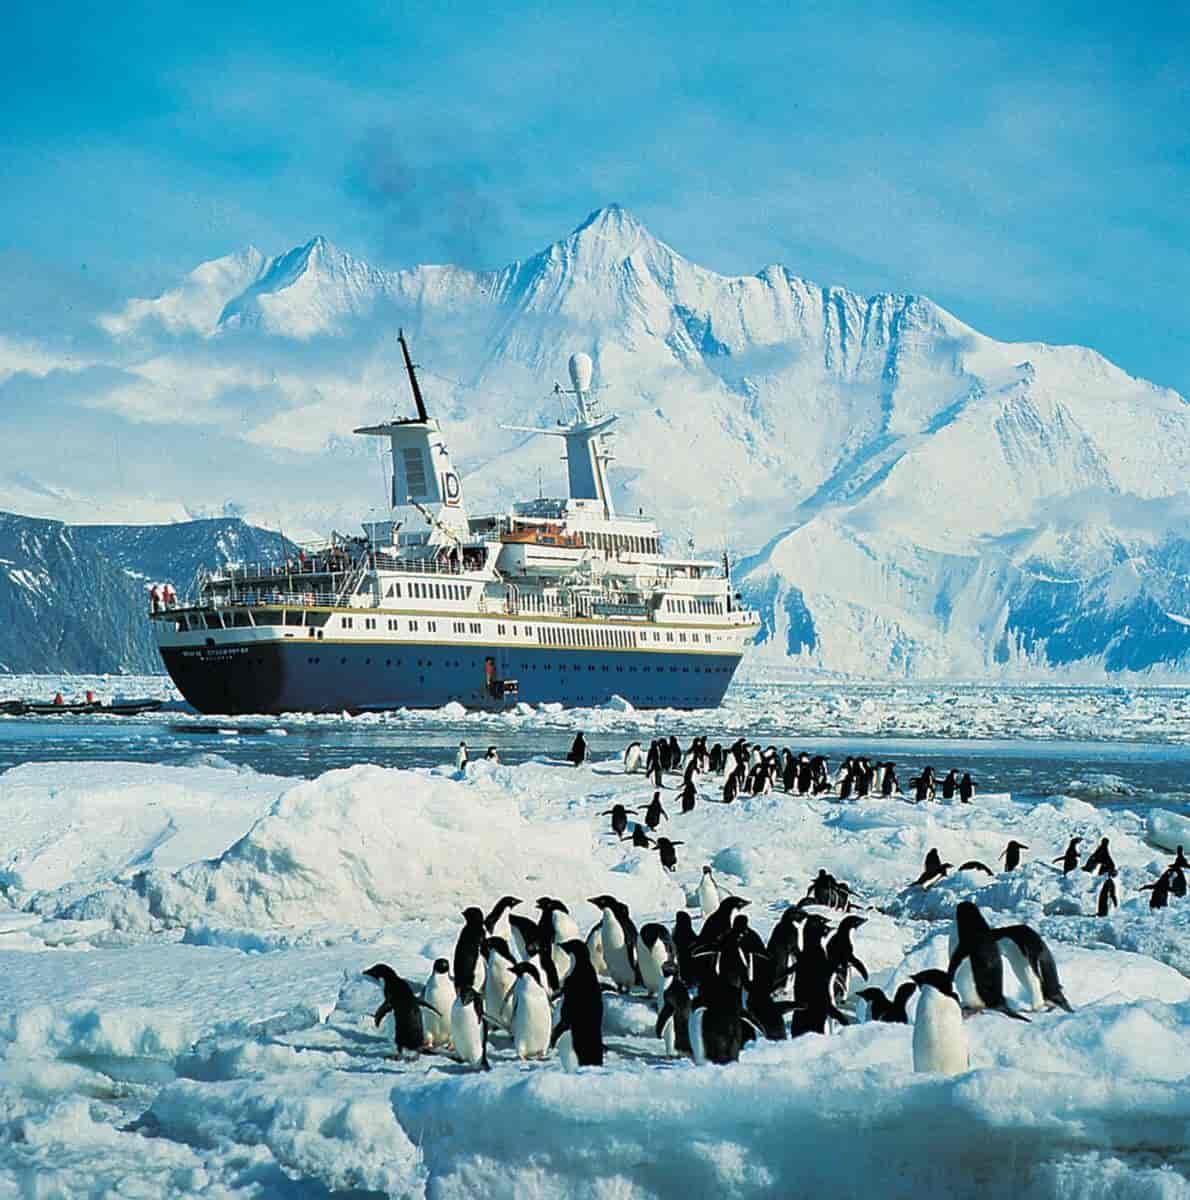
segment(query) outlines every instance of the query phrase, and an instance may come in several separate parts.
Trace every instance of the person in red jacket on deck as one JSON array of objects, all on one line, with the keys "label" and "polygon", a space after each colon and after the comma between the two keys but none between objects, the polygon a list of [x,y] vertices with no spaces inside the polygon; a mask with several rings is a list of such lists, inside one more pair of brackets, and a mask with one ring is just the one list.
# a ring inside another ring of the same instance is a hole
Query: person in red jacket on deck
[{"label": "person in red jacket on deck", "polygon": [[151,606],[151,612],[155,613],[160,610],[161,602],[161,592],[158,584],[153,584],[150,589],[149,594]]}]

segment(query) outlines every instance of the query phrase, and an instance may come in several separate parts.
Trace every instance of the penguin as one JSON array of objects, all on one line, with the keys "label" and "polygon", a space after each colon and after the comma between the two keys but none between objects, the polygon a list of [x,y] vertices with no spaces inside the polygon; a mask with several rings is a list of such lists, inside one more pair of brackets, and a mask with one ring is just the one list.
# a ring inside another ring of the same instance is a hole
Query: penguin
[{"label": "penguin", "polygon": [[607,964],[603,954],[602,935],[602,913],[600,919],[593,925],[586,938],[590,960],[596,971],[597,975],[605,976],[609,975]]},{"label": "penguin", "polygon": [[1097,915],[1104,918],[1110,914],[1111,907],[1119,907],[1117,890],[1114,875],[1107,875],[1104,880],[1098,895],[1097,904]]},{"label": "penguin", "polygon": [[723,1064],[737,1061],[745,1038],[745,1021],[758,1033],[763,1032],[758,1022],[745,1013],[740,988],[712,979],[700,992],[692,1010],[688,1024],[692,1056],[696,1064],[714,1063]]},{"label": "penguin", "polygon": [[630,918],[627,906],[607,894],[590,898],[588,902],[600,909],[602,913],[601,930],[601,942],[608,975],[621,992],[629,992],[638,980],[637,961],[637,932]]},{"label": "penguin", "polygon": [[578,940],[581,936],[578,928],[565,904],[551,897],[540,897],[537,902],[541,915],[538,926],[539,951],[551,991],[556,991],[559,982],[570,969],[572,957],[562,950],[562,943],[568,940]]},{"label": "penguin", "polygon": [[957,770],[952,768],[948,772],[943,781],[942,786],[942,795],[944,800],[949,801],[953,799],[958,788],[959,782]]},{"label": "penguin", "polygon": [[789,1034],[794,1038],[809,1033],[826,1034],[828,1019],[832,1018],[842,1025],[850,1024],[847,1017],[839,1011],[833,999],[832,986],[834,975],[823,941],[828,925],[825,919],[815,914],[810,914],[805,921],[802,934],[802,946],[794,978],[794,1011]]},{"label": "penguin", "polygon": [[977,785],[972,779],[969,773],[965,772],[962,777],[959,787],[960,801],[964,804],[971,804],[977,789]]},{"label": "penguin", "polygon": [[669,981],[663,993],[662,1004],[655,1026],[656,1035],[664,1041],[666,1055],[672,1057],[679,1054],[692,1055],[692,1050],[689,1031],[689,1021],[691,1013],[691,999],[689,991],[680,976],[675,973],[669,976]]},{"label": "penguin", "polygon": [[842,1003],[848,995],[852,967],[858,972],[866,983],[869,978],[867,968],[855,955],[851,938],[853,931],[866,922],[866,918],[850,915],[843,918],[839,925],[826,944],[826,953],[834,978],[834,995],[836,1003]]},{"label": "penguin", "polygon": [[988,875],[989,877],[995,874],[990,867],[978,860],[969,860],[958,867],[956,872],[970,871],[980,871]]},{"label": "penguin", "polygon": [[582,765],[586,760],[588,755],[587,746],[582,732],[578,732],[568,753],[567,759],[573,766],[578,767]]},{"label": "penguin", "polygon": [[426,1048],[450,1045],[450,1027],[451,1009],[456,997],[455,988],[449,974],[450,965],[447,959],[439,958],[434,961],[431,973],[422,989],[422,998],[428,1007],[422,1017]]},{"label": "penguin", "polygon": [[647,827],[650,831],[656,830],[662,819],[669,820],[668,815],[662,805],[659,791],[655,791],[653,798],[647,808],[644,820]]},{"label": "penguin", "polygon": [[1010,1008],[1003,992],[1003,962],[996,932],[990,928],[976,904],[970,901],[961,901],[956,908],[955,919],[957,934],[948,967],[948,975],[954,980],[957,972],[965,960],[970,960],[973,994],[964,997],[967,1007],[993,1010],[1011,1018],[1027,1022],[1028,1018]]},{"label": "penguin", "polygon": [[1175,859],[1169,869],[1183,871],[1190,869],[1190,861],[1185,857],[1183,846],[1179,844],[1177,847]]},{"label": "penguin", "polygon": [[1078,847],[1083,838],[1076,836],[1071,838],[1063,855],[1051,860],[1055,863],[1061,863],[1064,876],[1069,874],[1078,867],[1079,852]]},{"label": "penguin", "polygon": [[697,792],[695,783],[691,782],[683,785],[678,794],[681,805],[681,812],[683,815],[692,812],[696,806]]},{"label": "penguin", "polygon": [[611,809],[602,811],[599,815],[610,815],[612,831],[618,839],[622,839],[628,827],[628,812],[637,813],[637,808],[628,808],[618,803],[613,805]]},{"label": "penguin", "polygon": [[1035,1011],[1054,1006],[1069,1012],[1074,1011],[1064,994],[1053,955],[1044,941],[1031,927],[1024,924],[996,929],[994,933],[1001,950],[1012,968],[1028,998],[1030,1008]]},{"label": "penguin", "polygon": [[486,929],[482,909],[470,905],[462,914],[466,923],[457,940],[454,952],[453,967],[453,979],[457,991],[462,992],[470,989],[481,990],[484,986],[486,967],[484,960]]},{"label": "penguin", "polygon": [[515,984],[513,968],[517,963],[503,938],[493,937],[487,940],[487,972],[483,991],[484,1009],[488,1023],[509,1031],[513,1011],[509,996]]},{"label": "penguin", "polygon": [[362,973],[380,983],[384,991],[384,999],[373,1015],[375,1027],[379,1027],[387,1014],[391,1012],[394,1018],[395,1044],[398,1058],[403,1058],[406,1050],[416,1058],[425,1044],[425,1038],[422,1011],[426,1007],[434,1011],[428,1003],[417,997],[412,987],[387,964],[377,963]]},{"label": "penguin", "polygon": [[637,946],[637,965],[640,981],[651,997],[659,997],[665,989],[665,967],[674,963],[676,952],[668,929],[662,924],[650,922],[640,928]]},{"label": "penguin", "polygon": [[718,888],[712,874],[712,868],[708,865],[704,865],[698,891],[698,900],[700,909],[704,916],[713,912],[718,908],[720,901],[720,896]]},{"label": "penguin", "polygon": [[810,756],[804,751],[799,754],[797,765],[796,784],[796,791],[799,796],[805,796],[811,792],[813,785],[813,780]]},{"label": "penguin", "polygon": [[741,782],[739,772],[733,770],[725,779],[722,797],[722,802],[726,804],[731,804],[738,798],[741,788]]},{"label": "penguin", "polygon": [[887,762],[881,782],[880,791],[882,798],[889,798],[900,793],[900,784],[895,772],[895,763]]},{"label": "penguin", "polygon": [[658,741],[652,741],[647,756],[645,773],[653,781],[654,787],[662,788],[663,771],[660,748]]},{"label": "penguin", "polygon": [[676,846],[685,845],[683,841],[672,841],[665,837],[657,837],[654,848],[659,852],[661,864],[664,869],[672,873],[676,870],[677,863]]},{"label": "penguin", "polygon": [[911,785],[914,789],[914,798],[917,803],[933,801],[935,797],[935,784],[933,768],[927,766],[920,775],[911,781]]},{"label": "penguin", "polygon": [[941,880],[954,865],[950,863],[943,863],[936,848],[930,848],[927,853],[923,871],[909,886],[920,886],[924,889]]},{"label": "penguin", "polygon": [[623,762],[623,769],[625,774],[632,774],[637,772],[642,763],[642,756],[641,745],[639,741],[633,741],[625,750]]},{"label": "penguin", "polygon": [[791,973],[800,948],[800,923],[805,920],[807,913],[795,907],[787,907],[772,930],[766,946],[769,969],[774,989],[783,987]]},{"label": "penguin", "polygon": [[[522,904],[521,900],[510,895],[506,895],[500,899],[484,919],[484,925],[488,935],[503,938],[506,943],[512,944],[512,929],[510,921],[510,910]],[[528,956],[520,954],[521,958]]]},{"label": "penguin", "polygon": [[1139,891],[1147,891],[1151,893],[1149,904],[1151,910],[1161,909],[1167,907],[1170,890],[1170,877],[1172,872],[1166,870],[1155,883],[1142,885]]},{"label": "penguin", "polygon": [[519,961],[530,960],[540,952],[538,923],[529,918],[511,912],[508,917],[511,932],[510,945],[514,951],[514,957]]},{"label": "penguin", "polygon": [[487,1056],[487,1025],[485,1021],[482,994],[474,989],[467,988],[459,991],[451,1011],[451,1037],[456,1056],[461,1062],[471,1065],[479,1065],[484,1072],[491,1069]]},{"label": "penguin", "polygon": [[782,788],[786,794],[796,791],[798,767],[797,761],[788,748],[782,750],[781,759],[781,772]]},{"label": "penguin", "polygon": [[468,749],[465,741],[460,741],[456,756],[456,769],[460,771],[464,770],[469,760]]},{"label": "penguin", "polygon": [[649,838],[643,826],[634,823],[631,841],[634,848],[643,849],[647,849],[652,848],[653,844]]},{"label": "penguin", "polygon": [[917,989],[917,984],[911,980],[900,985],[891,1001],[880,988],[870,987],[858,991],[856,995],[865,1000],[868,1007],[867,1018],[868,1022],[908,1024],[907,1003]]},{"label": "penguin", "polygon": [[560,948],[570,955],[573,964],[565,980],[558,1024],[552,1033],[551,1044],[557,1045],[565,1067],[569,1071],[581,1066],[602,1066],[604,1058],[604,1046],[602,1033],[603,1005],[602,990],[590,960],[585,942],[570,938]]},{"label": "penguin", "polygon": [[1170,894],[1178,898],[1184,898],[1187,894],[1187,881],[1184,871],[1175,865],[1167,869],[1166,874],[1169,879],[1169,886]]},{"label": "penguin", "polygon": [[[717,909],[711,914],[705,917],[698,935],[699,948],[709,948],[717,944],[730,930],[735,917],[740,910],[751,903],[742,897],[729,896],[721,901]],[[693,977],[684,974],[685,979]]]},{"label": "penguin", "polygon": [[1028,848],[1028,846],[1015,840],[1010,840],[1001,856],[1005,860],[1004,871],[1009,872],[1014,871],[1020,863],[1021,859],[1020,851]]},{"label": "penguin", "polygon": [[688,912],[681,910],[676,913],[673,927],[671,931],[671,941],[675,950],[678,966],[678,974],[685,980],[692,982],[696,979],[694,957],[698,942],[698,937],[694,930],[692,920]]},{"label": "penguin", "polygon": [[961,1074],[969,1069],[969,1055],[959,999],[948,973],[937,970],[925,970],[911,976],[920,993],[915,1014],[913,1036],[913,1071],[920,1073]]},{"label": "penguin", "polygon": [[1109,850],[1109,839],[1105,836],[1083,865],[1082,870],[1089,873],[1097,869],[1099,875],[1105,875],[1114,872],[1116,867]]},{"label": "penguin", "polygon": [[529,1058],[545,1058],[548,1054],[550,1043],[552,1016],[549,998],[536,967],[529,962],[519,962],[512,969],[515,979],[511,995],[513,1010],[512,1025],[513,1045],[518,1058],[522,1060]]},{"label": "penguin", "polygon": [[485,755],[485,759],[498,765],[500,762],[499,754],[496,747],[493,745],[488,747]]}]

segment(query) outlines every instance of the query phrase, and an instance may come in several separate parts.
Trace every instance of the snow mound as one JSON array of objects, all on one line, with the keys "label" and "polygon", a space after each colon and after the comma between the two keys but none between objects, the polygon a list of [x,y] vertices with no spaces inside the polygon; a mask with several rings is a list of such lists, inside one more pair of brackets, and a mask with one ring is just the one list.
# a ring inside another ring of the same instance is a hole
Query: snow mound
[{"label": "snow mound", "polygon": [[1166,850],[1175,851],[1179,845],[1190,845],[1190,817],[1160,809],[1152,809],[1148,815],[1146,836],[1149,842]]},{"label": "snow mound", "polygon": [[[513,770],[481,761],[469,768],[467,779],[366,766],[338,770],[292,788],[238,841],[215,859],[190,865],[172,875],[150,871],[135,883],[155,918],[169,925],[192,925],[194,939],[215,940],[207,927],[225,925],[254,929],[271,925],[306,928],[317,925],[385,925],[401,921],[456,917],[469,904],[489,905],[508,892],[529,901],[541,894],[588,897],[612,886],[591,833],[573,823],[526,818],[513,792]],[[657,904],[673,889],[656,870],[615,877],[615,886],[631,905]]]}]

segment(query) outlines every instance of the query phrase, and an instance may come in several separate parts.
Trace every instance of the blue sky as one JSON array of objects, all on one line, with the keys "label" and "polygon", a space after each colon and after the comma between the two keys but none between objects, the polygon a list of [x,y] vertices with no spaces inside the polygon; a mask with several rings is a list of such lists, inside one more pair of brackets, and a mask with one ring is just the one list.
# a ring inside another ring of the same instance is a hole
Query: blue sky
[{"label": "blue sky", "polygon": [[926,294],[993,337],[1091,344],[1128,370],[1190,394],[1190,14],[1185,3],[1136,6],[903,4],[502,6],[256,3],[11,5],[5,14],[5,69],[0,85],[0,258],[10,264],[5,295],[21,295],[32,277],[52,294],[153,295],[198,263],[251,242],[274,254],[319,232],[356,254],[388,268],[430,260],[497,266],[561,237],[596,206],[618,200],[689,258],[727,273],[747,273],[775,261],[816,282]]}]

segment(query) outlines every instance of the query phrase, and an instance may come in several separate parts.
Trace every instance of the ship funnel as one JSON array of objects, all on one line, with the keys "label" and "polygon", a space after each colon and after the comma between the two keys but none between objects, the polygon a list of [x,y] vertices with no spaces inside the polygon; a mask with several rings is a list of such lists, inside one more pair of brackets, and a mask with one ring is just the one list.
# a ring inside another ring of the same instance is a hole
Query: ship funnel
[{"label": "ship funnel", "polygon": [[584,395],[590,391],[593,374],[593,363],[591,358],[587,353],[579,352],[572,355],[569,360],[569,371],[571,382],[576,393]]}]

